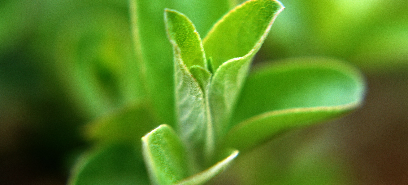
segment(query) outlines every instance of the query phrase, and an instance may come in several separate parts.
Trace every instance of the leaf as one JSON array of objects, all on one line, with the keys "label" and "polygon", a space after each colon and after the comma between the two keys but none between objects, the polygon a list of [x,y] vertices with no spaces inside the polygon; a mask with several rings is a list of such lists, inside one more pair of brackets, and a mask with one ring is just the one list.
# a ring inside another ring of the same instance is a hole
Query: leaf
[{"label": "leaf", "polygon": [[211,59],[211,67],[215,72],[209,90],[209,97],[210,109],[213,120],[213,123],[217,137],[222,137],[226,132],[227,125],[231,115],[232,109],[235,105],[236,99],[240,91],[249,69],[251,60],[261,46],[269,31],[274,20],[278,14],[282,11],[283,7],[278,1],[268,0],[250,0],[231,11],[218,22],[216,24],[204,40],[204,47],[207,57]]},{"label": "leaf", "polygon": [[143,148],[143,153],[146,165],[151,178],[154,184],[159,184],[163,185],[168,184],[172,184],[188,176],[190,170],[188,165],[186,152],[183,146],[181,141],[177,135],[172,128],[167,125],[162,125],[157,128],[146,135],[142,138]]},{"label": "leaf", "polygon": [[139,158],[140,154],[138,154],[133,146],[129,144],[115,144],[98,148],[97,148],[90,152],[85,154],[76,165],[68,182],[69,185],[90,185],[88,184],[109,185],[113,184],[120,185],[148,184],[147,173],[144,168],[143,163]]},{"label": "leaf", "polygon": [[227,168],[230,163],[238,156],[238,150],[233,150],[228,157],[227,157],[221,161],[220,161],[206,170],[187,178],[175,184],[180,185],[196,185],[203,184],[222,172],[223,171]]},{"label": "leaf", "polygon": [[[223,14],[230,8],[229,0],[213,0],[209,1],[195,0],[184,1],[176,0],[155,1],[145,0],[130,0],[131,13],[135,50],[142,74],[142,79],[147,90],[149,97],[153,104],[153,109],[157,112],[160,119],[169,124],[174,125],[175,121],[173,112],[174,104],[174,92],[172,66],[173,56],[172,58],[171,47],[166,36],[166,31],[163,22],[163,10],[166,8],[176,9],[182,12],[187,12],[187,15],[191,16],[198,27],[200,32],[205,33],[209,30],[211,25]],[[191,7],[198,6],[198,10]]]},{"label": "leaf", "polygon": [[174,10],[166,9],[165,12],[165,19],[166,27],[169,39],[173,46],[175,56],[179,55],[183,63],[188,69],[194,66],[199,66],[203,68],[207,68],[206,60],[201,39],[192,22],[183,14]]},{"label": "leaf", "polygon": [[231,59],[245,56],[250,53],[256,53],[256,52],[262,44],[269,31],[274,20],[279,13],[283,10],[283,6],[279,1],[271,0],[250,0],[237,7],[231,11],[215,24],[203,41],[205,50],[207,56],[212,58],[212,68],[216,71],[222,64]]},{"label": "leaf", "polygon": [[[165,15],[166,24],[170,41],[173,45],[174,52],[175,72],[175,89],[176,109],[179,133],[182,140],[187,146],[192,153],[192,155],[198,155],[203,153],[208,142],[212,143],[212,138],[207,136],[212,135],[211,130],[207,130],[209,124],[209,120],[207,112],[206,99],[204,92],[207,89],[203,89],[204,83],[208,83],[211,73],[204,69],[206,66],[206,61],[200,37],[194,27],[193,23],[184,15],[173,10],[166,10]],[[190,72],[188,68],[193,68],[195,76]]]},{"label": "leaf", "polygon": [[105,116],[98,119],[92,122],[86,126],[86,136],[91,140],[95,140],[101,143],[111,143],[127,141],[128,142],[135,142],[138,147],[140,144],[139,139],[145,134],[153,129],[159,125],[152,115],[150,108],[147,104],[140,103],[125,107]]},{"label": "leaf", "polygon": [[233,123],[237,123],[229,132],[225,139],[225,146],[238,148],[239,150],[243,150],[251,148],[284,131],[294,128],[307,125],[315,124],[322,121],[338,117],[360,106],[364,95],[365,85],[361,75],[357,70],[336,60],[320,58],[303,58],[299,59],[292,59],[276,64],[266,66],[256,72],[249,77],[244,89],[233,117]]}]

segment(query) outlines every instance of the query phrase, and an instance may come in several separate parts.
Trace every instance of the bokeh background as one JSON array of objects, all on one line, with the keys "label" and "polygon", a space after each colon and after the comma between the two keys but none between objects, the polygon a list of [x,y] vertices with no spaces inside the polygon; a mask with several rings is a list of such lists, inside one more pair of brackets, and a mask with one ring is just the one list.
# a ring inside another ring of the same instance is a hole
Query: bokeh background
[{"label": "bokeh background", "polygon": [[[327,1],[309,0],[280,0],[287,7],[278,17],[265,44],[256,58],[256,63],[269,62],[280,59],[303,56],[326,56],[344,60],[360,69],[364,73],[368,87],[365,104],[362,108],[341,119],[303,129],[291,131],[249,153],[242,155],[228,171],[213,181],[219,184],[234,184],[238,183],[259,184],[408,184],[408,2],[404,0],[331,0]],[[121,75],[124,70],[136,70],[131,39],[128,0],[1,0],[0,5],[0,184],[65,184],[76,157],[91,145],[82,136],[83,125],[107,112],[115,109],[137,96],[137,81],[128,81]],[[93,85],[101,90],[99,94],[86,87],[91,84],[81,83],[83,78],[95,79]]]}]

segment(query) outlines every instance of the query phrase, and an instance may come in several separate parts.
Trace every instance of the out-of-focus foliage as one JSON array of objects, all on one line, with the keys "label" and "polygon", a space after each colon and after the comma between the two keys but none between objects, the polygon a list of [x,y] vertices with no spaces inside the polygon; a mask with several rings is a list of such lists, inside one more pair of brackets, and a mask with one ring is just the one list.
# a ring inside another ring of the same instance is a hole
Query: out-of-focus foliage
[{"label": "out-of-focus foliage", "polygon": [[317,55],[332,56],[338,58],[344,59],[357,65],[364,70],[372,72],[377,72],[401,70],[406,70],[408,66],[408,21],[408,3],[404,1],[370,0],[331,0],[327,1],[311,0],[281,0],[286,8],[279,19],[275,22],[275,28],[268,41],[263,51],[267,58],[285,58],[293,56],[313,56]]},{"label": "out-of-focus foliage", "polygon": [[[89,121],[111,110],[124,106],[125,102],[129,103],[135,102],[141,93],[135,87],[138,83],[137,77],[138,73],[132,73],[134,61],[134,54],[130,35],[128,5],[128,1],[114,0],[109,1],[99,0],[95,1],[47,0],[36,1],[22,0],[2,0],[0,4],[0,125],[0,157],[2,161],[0,183],[14,180],[18,184],[26,184],[31,178],[36,179],[44,173],[58,174],[55,178],[65,178],[76,154],[84,145],[80,126]],[[127,67],[120,67],[125,63]]]},{"label": "out-of-focus foliage", "polygon": [[353,184],[353,172],[348,166],[345,160],[332,151],[331,141],[327,141],[327,132],[320,135],[316,135],[317,132],[312,129],[306,129],[302,131],[296,131],[292,134],[286,135],[269,142],[256,151],[250,152],[238,159],[236,164],[220,178],[215,183],[222,184],[222,180],[236,184],[249,184],[253,185],[258,184],[295,185],[293,184],[312,185],[343,184]]}]

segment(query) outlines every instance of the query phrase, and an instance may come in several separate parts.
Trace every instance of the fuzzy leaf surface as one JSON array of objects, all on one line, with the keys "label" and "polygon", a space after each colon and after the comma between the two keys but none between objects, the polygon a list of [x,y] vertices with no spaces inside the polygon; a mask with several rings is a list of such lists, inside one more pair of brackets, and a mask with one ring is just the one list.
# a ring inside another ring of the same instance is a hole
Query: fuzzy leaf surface
[{"label": "fuzzy leaf surface", "polygon": [[211,59],[211,68],[215,71],[209,89],[209,99],[210,109],[217,138],[223,136],[226,132],[227,125],[237,98],[247,75],[250,65],[251,60],[260,48],[270,29],[277,15],[282,11],[283,7],[278,1],[270,0],[252,0],[244,3],[231,11],[218,22],[216,24],[204,40],[204,48],[206,52],[206,56]]},{"label": "fuzzy leaf surface", "polygon": [[132,21],[132,27],[136,57],[140,66],[142,79],[147,90],[148,97],[152,102],[154,111],[158,112],[158,116],[163,122],[174,125],[175,121],[174,114],[174,96],[173,75],[172,71],[173,67],[173,59],[171,45],[168,41],[164,24],[163,10],[167,8],[172,8],[185,13],[193,18],[194,23],[198,26],[200,33],[206,33],[211,27],[214,22],[230,8],[229,0],[212,0],[208,1],[196,0],[162,0],[158,1],[142,0],[130,0],[130,9]]},{"label": "fuzzy leaf surface", "polygon": [[146,135],[142,139],[143,149],[143,153],[145,161],[150,177],[151,181],[155,184],[165,185],[168,184],[172,184],[185,178],[189,175],[189,169],[187,159],[186,151],[181,141],[173,129],[167,125],[162,125],[157,128]]},{"label": "fuzzy leaf surface", "polygon": [[205,50],[207,56],[212,58],[212,68],[216,71],[221,65],[229,60],[247,55],[251,52],[256,52],[263,42],[276,16],[283,10],[283,6],[279,1],[271,0],[250,0],[233,9],[215,24],[203,41]]},{"label": "fuzzy leaf surface", "polygon": [[132,144],[121,143],[97,148],[90,152],[85,154],[76,165],[69,181],[68,185],[88,185],[90,184],[107,185],[115,184],[120,185],[148,184],[147,173],[141,160],[139,154]]},{"label": "fuzzy leaf surface", "polygon": [[167,31],[170,41],[173,45],[175,52],[182,57],[182,60],[188,69],[195,65],[203,67],[206,67],[206,62],[202,44],[201,39],[192,22],[183,14],[174,10],[166,9],[165,12],[165,19]]},{"label": "fuzzy leaf surface", "polygon": [[361,75],[356,69],[338,61],[330,59],[318,58],[303,58],[299,59],[292,59],[276,64],[265,66],[251,75],[248,79],[246,83],[233,118],[235,125],[228,134],[225,141],[227,146],[234,147],[242,150],[251,148],[284,131],[294,128],[307,125],[315,124],[322,121],[341,116],[359,107],[363,99],[365,90],[365,85]]},{"label": "fuzzy leaf surface", "polygon": [[[204,83],[208,80],[210,73],[205,71],[206,61],[201,40],[192,22],[184,15],[176,11],[167,9],[165,12],[166,25],[170,41],[172,43],[174,52],[175,85],[176,109],[178,125],[178,130],[183,141],[189,149],[193,148],[194,155],[203,153],[206,140],[213,138],[206,138],[208,119],[206,105],[206,101],[203,90],[199,82]],[[190,72],[189,68],[195,68],[194,72],[195,76]],[[198,72],[197,69],[204,69],[204,72],[199,70]]]}]

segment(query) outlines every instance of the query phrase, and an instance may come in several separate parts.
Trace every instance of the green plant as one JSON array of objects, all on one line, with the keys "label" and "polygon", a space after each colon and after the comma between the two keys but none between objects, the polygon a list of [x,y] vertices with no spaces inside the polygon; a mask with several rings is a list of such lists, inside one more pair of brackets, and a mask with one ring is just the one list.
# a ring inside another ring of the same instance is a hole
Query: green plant
[{"label": "green plant", "polygon": [[[235,159],[239,152],[245,152],[287,130],[316,123],[343,115],[358,107],[362,102],[364,91],[364,83],[358,71],[351,67],[335,60],[323,58],[299,58],[264,65],[249,73],[251,62],[267,36],[276,17],[284,8],[279,2],[274,0],[250,0],[236,7],[217,22],[202,40],[198,33],[209,28],[208,20],[200,20],[196,26],[183,14],[173,9],[166,9],[164,21],[155,13],[165,8],[183,9],[186,4],[159,2],[155,5],[152,1],[137,0],[131,1],[134,37],[137,58],[140,63],[141,88],[144,95],[140,95],[135,102],[90,124],[87,129],[87,136],[96,142],[96,147],[81,158],[74,170],[70,184],[149,184],[148,175],[152,184],[203,184],[221,172]],[[215,21],[218,14],[229,6],[228,1],[212,1],[202,6],[210,16],[204,17]],[[165,30],[173,48],[173,59],[169,59],[171,48],[162,42],[166,39]],[[218,2],[223,6],[212,13],[212,6]],[[192,15],[201,14],[199,10],[194,9],[189,11]],[[205,19],[198,16],[192,16],[198,19]],[[164,23],[167,28],[161,27]],[[174,86],[172,81],[174,73]]]}]

